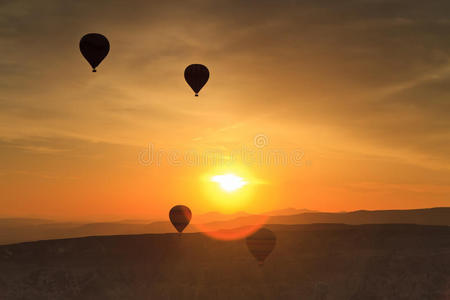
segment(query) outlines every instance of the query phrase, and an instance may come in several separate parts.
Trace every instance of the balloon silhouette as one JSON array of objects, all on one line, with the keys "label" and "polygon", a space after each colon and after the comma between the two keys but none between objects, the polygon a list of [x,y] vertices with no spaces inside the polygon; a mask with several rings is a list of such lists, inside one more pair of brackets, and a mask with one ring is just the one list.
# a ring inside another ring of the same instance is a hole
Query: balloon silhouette
[{"label": "balloon silhouette", "polygon": [[172,208],[169,213],[169,217],[171,222],[178,232],[180,233],[184,230],[191,220],[192,214],[189,208],[183,205],[177,205]]},{"label": "balloon silhouette", "polygon": [[96,68],[108,54],[110,49],[110,44],[106,37],[100,34],[96,33],[90,33],[83,36],[80,41],[79,45],[81,53],[93,68],[92,72],[96,72]]},{"label": "balloon silhouette", "polygon": [[274,233],[270,230],[265,228],[261,228],[246,239],[247,246],[250,252],[257,260],[259,265],[262,266],[264,262],[267,257],[273,250],[275,246],[276,242],[276,237]]},{"label": "balloon silhouette", "polygon": [[188,84],[193,90],[195,92],[195,96],[198,96],[198,94],[202,88],[207,82],[209,78],[209,71],[206,66],[199,64],[190,64],[185,70],[184,75],[185,79]]}]

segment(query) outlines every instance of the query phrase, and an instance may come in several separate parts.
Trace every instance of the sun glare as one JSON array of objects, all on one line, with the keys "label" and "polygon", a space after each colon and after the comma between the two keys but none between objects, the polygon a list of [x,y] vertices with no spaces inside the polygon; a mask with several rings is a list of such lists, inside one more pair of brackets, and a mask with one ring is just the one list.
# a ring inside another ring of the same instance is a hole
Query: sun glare
[{"label": "sun glare", "polygon": [[218,175],[211,177],[211,181],[218,183],[221,188],[225,191],[230,192],[232,192],[243,187],[243,186],[247,184],[247,182],[242,178],[233,174],[225,174],[223,175]]}]

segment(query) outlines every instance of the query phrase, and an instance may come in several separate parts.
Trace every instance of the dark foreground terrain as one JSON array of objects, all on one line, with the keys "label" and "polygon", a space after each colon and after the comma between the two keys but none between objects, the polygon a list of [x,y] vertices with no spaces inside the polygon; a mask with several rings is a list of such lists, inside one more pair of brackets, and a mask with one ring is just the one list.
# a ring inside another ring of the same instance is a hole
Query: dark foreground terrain
[{"label": "dark foreground terrain", "polygon": [[199,233],[185,234],[181,237],[174,234],[160,234],[125,236],[111,236],[43,241],[0,246],[0,299],[245,299],[450,299],[450,226],[388,225],[358,225],[314,224],[310,225],[268,225],[277,235],[277,245],[263,267],[259,267],[249,253],[243,240],[224,242],[211,239]]}]

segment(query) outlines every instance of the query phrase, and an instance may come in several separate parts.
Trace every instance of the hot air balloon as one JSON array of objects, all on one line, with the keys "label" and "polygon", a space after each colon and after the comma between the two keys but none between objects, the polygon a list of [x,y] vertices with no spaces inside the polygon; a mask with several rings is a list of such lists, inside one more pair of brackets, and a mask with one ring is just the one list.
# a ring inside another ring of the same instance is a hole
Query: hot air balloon
[{"label": "hot air balloon", "polygon": [[96,68],[107,55],[110,49],[110,44],[106,37],[100,34],[96,33],[90,33],[83,36],[80,41],[79,45],[81,53],[93,68],[92,72],[96,72]]},{"label": "hot air balloon", "polygon": [[271,253],[275,246],[276,242],[276,238],[274,233],[270,230],[266,228],[262,228],[249,236],[248,236],[246,240],[247,246],[250,252],[257,260],[259,265],[262,266],[267,256]]},{"label": "hot air balloon", "polygon": [[207,67],[203,65],[199,64],[190,64],[185,70],[184,75],[185,79],[188,84],[193,90],[195,92],[195,96],[198,96],[198,94],[202,88],[207,82],[209,78],[209,71]]},{"label": "hot air balloon", "polygon": [[170,220],[173,225],[179,233],[181,233],[189,223],[191,219],[192,215],[192,214],[189,208],[183,205],[176,205],[170,210],[169,215]]}]

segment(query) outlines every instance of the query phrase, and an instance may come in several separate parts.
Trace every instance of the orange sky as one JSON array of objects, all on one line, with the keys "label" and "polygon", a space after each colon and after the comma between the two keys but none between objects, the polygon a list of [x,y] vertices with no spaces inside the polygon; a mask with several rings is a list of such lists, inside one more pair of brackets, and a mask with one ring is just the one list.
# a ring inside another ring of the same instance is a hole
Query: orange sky
[{"label": "orange sky", "polygon": [[[288,207],[330,211],[448,206],[450,191],[450,120],[449,116],[450,42],[450,4],[426,5],[422,1],[390,2],[367,1],[363,6],[351,1],[236,1],[190,1],[152,4],[147,1],[98,1],[94,3],[77,1],[19,1],[0,4],[0,176],[0,217],[12,216],[104,220],[108,219],[165,217],[171,206],[182,203],[190,206],[194,214],[213,210],[258,212]],[[194,153],[200,157],[212,152],[223,155],[225,164],[253,182],[237,193],[227,196],[211,190],[204,176],[227,171],[226,166],[193,165],[185,159]],[[86,32],[98,32],[107,36],[111,44],[111,52],[94,75],[78,51],[78,41]],[[183,70],[190,63],[204,63],[211,72],[210,80],[197,99],[184,81]],[[230,164],[229,153],[243,150],[261,155],[280,153],[289,157],[302,153],[297,164],[290,160],[283,165],[252,159]],[[163,154],[160,165],[140,162],[139,155],[150,147]],[[267,136],[267,144],[261,148],[255,147],[254,140],[257,135]],[[166,162],[169,153],[180,158],[177,166]]]}]

